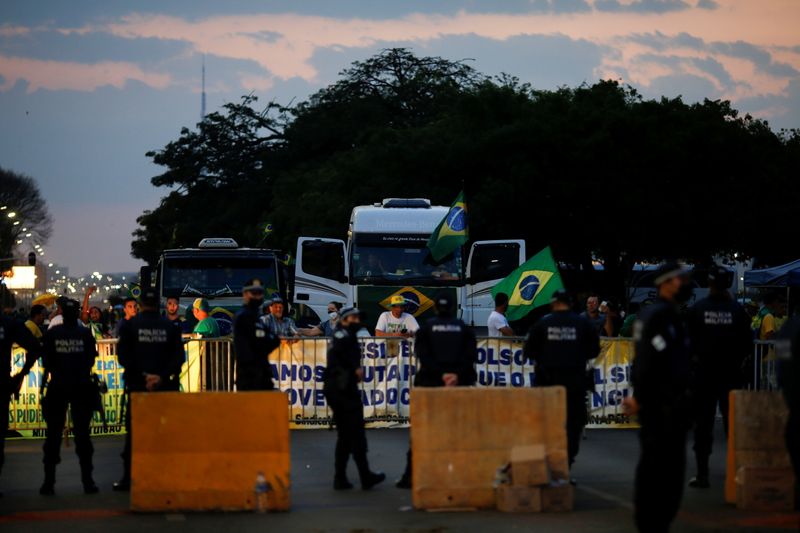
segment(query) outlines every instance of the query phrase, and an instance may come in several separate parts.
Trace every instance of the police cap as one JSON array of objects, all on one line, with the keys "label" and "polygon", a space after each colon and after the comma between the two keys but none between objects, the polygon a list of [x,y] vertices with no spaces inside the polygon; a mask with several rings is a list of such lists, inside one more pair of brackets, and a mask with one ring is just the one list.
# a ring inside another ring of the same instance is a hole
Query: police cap
[{"label": "police cap", "polygon": [[354,307],[348,307],[340,310],[340,319],[344,319],[353,316],[360,316],[361,312],[358,308]]},{"label": "police cap", "polygon": [[568,305],[572,305],[572,299],[570,294],[567,290],[562,288],[563,289],[558,289],[553,292],[550,299],[551,303],[563,303]]},{"label": "police cap", "polygon": [[708,282],[710,286],[721,289],[729,288],[732,283],[733,273],[724,267],[719,265],[713,265],[708,272]]},{"label": "police cap", "polygon": [[62,313],[64,320],[69,321],[76,321],[79,315],[80,310],[80,306],[79,302],[73,299],[69,298],[63,298],[61,305]]},{"label": "police cap", "polygon": [[159,294],[154,288],[148,288],[143,290],[141,294],[140,299],[141,304],[146,306],[155,307],[159,306],[160,300]]},{"label": "police cap", "polygon": [[434,300],[437,311],[442,312],[448,312],[452,309],[453,305],[453,299],[451,294],[443,291],[436,295],[435,300]]}]

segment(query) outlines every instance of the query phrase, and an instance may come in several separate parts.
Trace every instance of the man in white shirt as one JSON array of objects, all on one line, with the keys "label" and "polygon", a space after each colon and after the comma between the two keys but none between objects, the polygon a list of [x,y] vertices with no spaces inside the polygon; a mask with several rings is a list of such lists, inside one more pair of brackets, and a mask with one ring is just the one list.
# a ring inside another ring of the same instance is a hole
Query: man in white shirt
[{"label": "man in white shirt", "polygon": [[504,293],[498,293],[495,298],[495,310],[489,316],[487,323],[489,337],[514,336],[514,332],[510,326],[505,314],[507,310],[509,301],[508,295]]},{"label": "man in white shirt", "polygon": [[399,294],[391,298],[390,303],[390,310],[381,314],[378,320],[375,330],[376,336],[383,337],[399,337],[412,338],[419,328],[417,321],[412,315],[404,311],[406,303],[405,298]]}]

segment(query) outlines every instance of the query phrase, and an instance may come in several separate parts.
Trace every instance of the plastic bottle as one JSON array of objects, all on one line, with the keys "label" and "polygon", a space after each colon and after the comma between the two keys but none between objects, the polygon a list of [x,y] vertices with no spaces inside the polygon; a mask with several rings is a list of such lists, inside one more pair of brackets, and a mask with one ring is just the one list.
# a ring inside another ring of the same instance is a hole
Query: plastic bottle
[{"label": "plastic bottle", "polygon": [[255,498],[255,505],[257,513],[265,513],[267,510],[267,493],[269,490],[269,485],[263,472],[259,471],[257,474],[254,490]]}]

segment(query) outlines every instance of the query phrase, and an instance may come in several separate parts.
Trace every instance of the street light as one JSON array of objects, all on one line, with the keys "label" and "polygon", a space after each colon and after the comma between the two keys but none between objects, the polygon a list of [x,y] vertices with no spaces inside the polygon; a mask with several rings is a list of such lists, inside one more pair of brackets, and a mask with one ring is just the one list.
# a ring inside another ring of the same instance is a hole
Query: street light
[{"label": "street light", "polygon": [[14,218],[16,217],[16,213],[13,211],[11,211],[7,213],[7,217],[10,218]]}]

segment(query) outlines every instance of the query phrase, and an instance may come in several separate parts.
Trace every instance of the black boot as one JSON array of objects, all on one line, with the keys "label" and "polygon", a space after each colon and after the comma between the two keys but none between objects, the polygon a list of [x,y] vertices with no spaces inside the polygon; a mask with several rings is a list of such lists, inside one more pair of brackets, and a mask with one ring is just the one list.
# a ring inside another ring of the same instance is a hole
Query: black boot
[{"label": "black boot", "polygon": [[45,478],[43,483],[39,491],[40,495],[55,495],[54,489],[55,479],[56,464],[45,464],[44,471],[45,469]]},{"label": "black boot", "polygon": [[95,483],[92,476],[93,468],[91,461],[81,461],[81,468],[82,482],[85,494],[95,494],[99,492],[99,489]]},{"label": "black boot", "polygon": [[689,481],[689,487],[694,488],[710,488],[709,475],[709,463],[708,456],[702,457],[698,456],[696,457],[697,467],[697,475]]},{"label": "black boot", "polygon": [[347,478],[347,465],[349,458],[349,453],[337,439],[337,441],[335,452],[335,465],[334,490],[348,490],[354,488]]},{"label": "black boot", "polygon": [[372,472],[369,467],[365,452],[362,453],[354,454],[354,460],[358,468],[362,489],[363,490],[368,490],[384,481],[386,477],[384,473],[378,472]]},{"label": "black boot", "polygon": [[395,486],[401,489],[412,489],[411,470],[411,453],[410,449],[407,453],[407,461],[405,469],[403,474],[401,478],[396,481]]}]

